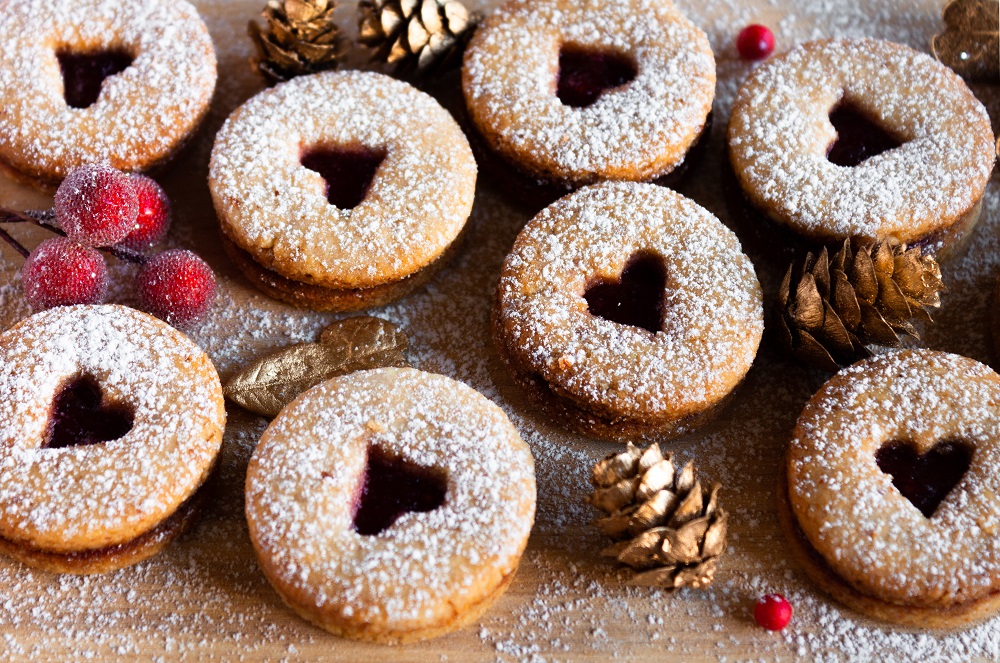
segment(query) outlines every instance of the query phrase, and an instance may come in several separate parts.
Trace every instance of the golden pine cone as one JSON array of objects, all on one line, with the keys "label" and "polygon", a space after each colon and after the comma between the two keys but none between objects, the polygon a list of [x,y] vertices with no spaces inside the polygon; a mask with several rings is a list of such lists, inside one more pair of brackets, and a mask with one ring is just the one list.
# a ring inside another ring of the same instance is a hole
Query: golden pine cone
[{"label": "golden pine cone", "polygon": [[335,0],[270,0],[262,13],[267,24],[263,27],[254,21],[249,22],[248,31],[258,50],[258,55],[253,61],[256,67],[272,82],[282,82],[294,77],[336,68],[344,50],[344,43],[333,17],[336,6]]},{"label": "golden pine cone", "polygon": [[1000,78],[1000,7],[995,0],[951,0],[944,8],[942,18],[946,27],[944,31],[934,36],[931,43],[932,52],[936,58],[968,81],[997,82]]},{"label": "golden pine cone", "polygon": [[641,450],[630,443],[624,452],[608,456],[593,467],[591,480],[595,488],[587,502],[610,515],[597,519],[596,524],[603,533],[619,541],[600,553],[640,571],[629,582],[634,585],[656,586],[672,590],[685,586],[705,587],[713,581],[718,556],[725,550],[728,515],[718,504],[718,494],[721,486],[717,483],[705,490],[697,479],[693,463],[689,462],[678,471],[671,454],[663,455],[657,443]]},{"label": "golden pine cone", "polygon": [[853,249],[849,239],[830,260],[825,247],[817,256],[810,252],[798,270],[790,266],[780,287],[778,324],[784,345],[802,362],[835,372],[840,366],[870,356],[870,345],[899,346],[902,334],[920,338],[909,320],[917,318],[932,322],[928,309],[940,306],[940,292],[944,289],[939,266],[933,257],[921,254],[920,248],[910,248],[893,237]]},{"label": "golden pine cone", "polygon": [[459,56],[470,38],[477,21],[458,0],[361,0],[358,5],[359,17],[359,42],[375,50],[371,59],[392,65],[397,75],[413,71],[421,75],[444,68]]}]

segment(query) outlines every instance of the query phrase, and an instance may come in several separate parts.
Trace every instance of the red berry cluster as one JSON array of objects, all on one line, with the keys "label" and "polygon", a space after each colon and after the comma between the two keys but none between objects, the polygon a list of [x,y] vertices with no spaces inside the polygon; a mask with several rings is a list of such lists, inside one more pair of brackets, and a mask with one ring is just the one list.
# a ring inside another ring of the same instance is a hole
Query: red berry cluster
[{"label": "red berry cluster", "polygon": [[[150,256],[144,254],[165,236],[170,224],[171,212],[169,199],[157,183],[145,175],[124,173],[106,165],[89,165],[74,169],[59,187],[55,195],[54,218],[58,229],[37,218],[15,213],[5,220],[30,220],[64,235],[45,240],[27,256],[22,272],[26,299],[33,309],[40,310],[62,305],[102,303],[108,288],[108,270],[102,250],[122,259],[140,264],[137,286],[142,308],[172,324],[185,325],[200,319],[208,310],[214,300],[216,284],[213,271],[192,251],[173,250]],[[26,253],[7,233],[2,237]]]}]

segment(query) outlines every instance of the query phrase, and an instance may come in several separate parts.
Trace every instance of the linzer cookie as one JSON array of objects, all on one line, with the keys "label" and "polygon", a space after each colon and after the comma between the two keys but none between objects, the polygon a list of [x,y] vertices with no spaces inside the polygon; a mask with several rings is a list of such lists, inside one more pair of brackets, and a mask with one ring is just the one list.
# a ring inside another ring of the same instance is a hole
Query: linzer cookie
[{"label": "linzer cookie", "polygon": [[715,62],[707,37],[669,2],[638,0],[610,3],[597,0],[512,0],[486,19],[476,31],[464,57],[462,82],[465,100],[473,126],[502,161],[536,181],[568,189],[605,179],[652,181],[679,168],[705,128],[712,105],[716,81]]},{"label": "linzer cookie", "polygon": [[221,444],[225,418],[220,381],[208,356],[181,333],[146,314],[120,306],[75,306],[56,308],[31,317],[0,336],[0,501],[0,551],[29,565],[58,572],[89,573],[111,571],[154,555],[184,530],[195,514],[199,489],[213,467]]},{"label": "linzer cookie", "polygon": [[209,32],[192,5],[182,0],[140,0],[128,3],[115,0],[9,0],[0,6],[0,113],[0,163],[16,178],[52,189],[75,167],[100,161],[125,171],[144,171],[169,159],[197,128],[208,109],[216,84],[216,58]]},{"label": "linzer cookie", "polygon": [[448,633],[478,618],[510,585],[532,526],[536,502],[532,454],[502,410],[474,390],[446,377],[403,368],[383,368],[336,378],[305,392],[282,411],[264,433],[247,469],[246,512],[250,535],[262,570],[284,601],[303,618],[340,636],[394,644],[425,639]]},{"label": "linzer cookie", "polygon": [[920,246],[944,260],[960,252],[979,218],[982,198],[995,161],[994,137],[986,110],[957,75],[929,56],[892,42],[865,39],[813,41],[760,65],[749,77],[736,97],[729,126],[729,156],[737,178],[750,204],[771,220],[812,242],[839,242],[851,236],[875,241],[891,236],[911,246]]},{"label": "linzer cookie", "polygon": [[608,182],[586,187],[563,198],[539,213],[520,233],[503,266],[494,305],[493,329],[496,346],[515,379],[551,417],[576,431],[612,440],[657,439],[680,435],[705,422],[740,383],[753,363],[763,330],[762,293],[751,262],[742,252],[737,237],[707,210],[668,189],[651,184]]},{"label": "linzer cookie", "polygon": [[831,378],[807,404],[796,425],[778,495],[780,517],[794,554],[819,587],[853,609],[879,619],[922,627],[955,627],[993,615],[1000,607],[1000,552],[996,544],[1000,516],[1000,376],[982,364],[960,356],[925,350],[894,353],[860,362]]},{"label": "linzer cookie", "polygon": [[399,298],[428,281],[452,253],[472,209],[477,170],[468,142],[452,117],[428,95],[400,81],[375,73],[343,72],[300,77],[256,95],[231,115],[217,136],[211,159],[209,182],[227,251],[244,274],[265,293],[298,306],[320,310],[352,310],[381,305]]}]

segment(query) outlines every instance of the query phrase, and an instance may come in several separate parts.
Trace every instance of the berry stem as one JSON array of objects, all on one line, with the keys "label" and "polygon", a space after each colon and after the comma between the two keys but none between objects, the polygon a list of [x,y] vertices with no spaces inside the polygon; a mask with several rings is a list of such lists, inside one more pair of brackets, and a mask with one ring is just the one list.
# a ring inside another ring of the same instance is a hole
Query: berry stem
[{"label": "berry stem", "polygon": [[[21,212],[0,207],[0,223],[14,223],[27,222],[46,229],[60,236],[66,237],[66,233],[61,229],[53,224],[54,215],[50,210]],[[112,246],[108,247],[100,247],[99,250],[103,251],[122,261],[141,265],[145,265],[149,260],[146,255],[120,246]],[[26,258],[30,252],[5,231],[0,228],[0,238],[7,242]]]},{"label": "berry stem", "polygon": [[22,244],[15,239],[4,229],[0,228],[0,237],[11,246],[26,259],[29,257],[30,253]]}]

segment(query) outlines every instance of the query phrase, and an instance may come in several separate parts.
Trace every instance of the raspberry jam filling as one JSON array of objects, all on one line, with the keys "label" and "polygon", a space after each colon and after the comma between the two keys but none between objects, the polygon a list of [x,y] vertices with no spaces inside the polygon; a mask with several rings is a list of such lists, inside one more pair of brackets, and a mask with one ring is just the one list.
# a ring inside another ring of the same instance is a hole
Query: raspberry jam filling
[{"label": "raspberry jam filling", "polygon": [[848,104],[841,104],[831,111],[829,118],[837,133],[837,137],[827,150],[828,160],[837,165],[849,167],[857,166],[868,159],[895,148],[903,144],[879,126],[863,113]]},{"label": "raspberry jam filling", "polygon": [[664,292],[666,285],[666,268],[661,257],[651,253],[641,252],[630,257],[618,281],[599,281],[588,287],[584,294],[590,313],[616,323],[641,328],[655,333],[661,329],[664,311]]},{"label": "raspberry jam filling", "polygon": [[926,517],[930,518],[946,495],[954,488],[968,470],[972,457],[972,450],[970,446],[959,441],[942,441],[924,454],[919,454],[914,446],[906,442],[892,441],[882,446],[876,454],[876,461],[881,471],[891,476],[893,485]]},{"label": "raspberry jam filling", "polygon": [[362,481],[360,494],[355,501],[354,530],[362,535],[371,536],[379,534],[394,524],[399,517],[408,512],[430,512],[440,507],[444,502],[447,490],[446,477],[430,468],[422,467],[395,457],[389,456],[375,446],[369,449],[365,476]]},{"label": "raspberry jam filling", "polygon": [[61,69],[64,86],[64,97],[67,105],[73,108],[84,109],[96,102],[100,94],[104,80],[123,71],[133,63],[133,57],[126,52],[119,50],[108,50],[89,53],[76,53],[68,51],[58,51],[56,55]]},{"label": "raspberry jam filling", "polygon": [[56,394],[51,408],[47,432],[43,448],[61,448],[96,444],[121,438],[133,428],[134,412],[126,405],[106,403],[101,388],[96,379],[87,374],[73,379],[62,386]]},{"label": "raspberry jam filling", "polygon": [[575,107],[585,107],[594,103],[605,91],[622,86],[634,80],[638,72],[633,61],[618,53],[582,48],[577,46],[565,45],[560,49],[557,89],[557,96],[564,105]]},{"label": "raspberry jam filling", "polygon": [[367,194],[379,166],[386,157],[385,152],[362,147],[348,148],[335,148],[320,147],[304,150],[300,157],[301,164],[306,168],[320,174],[326,182],[326,196],[330,204],[342,209],[352,209],[362,202]]}]

